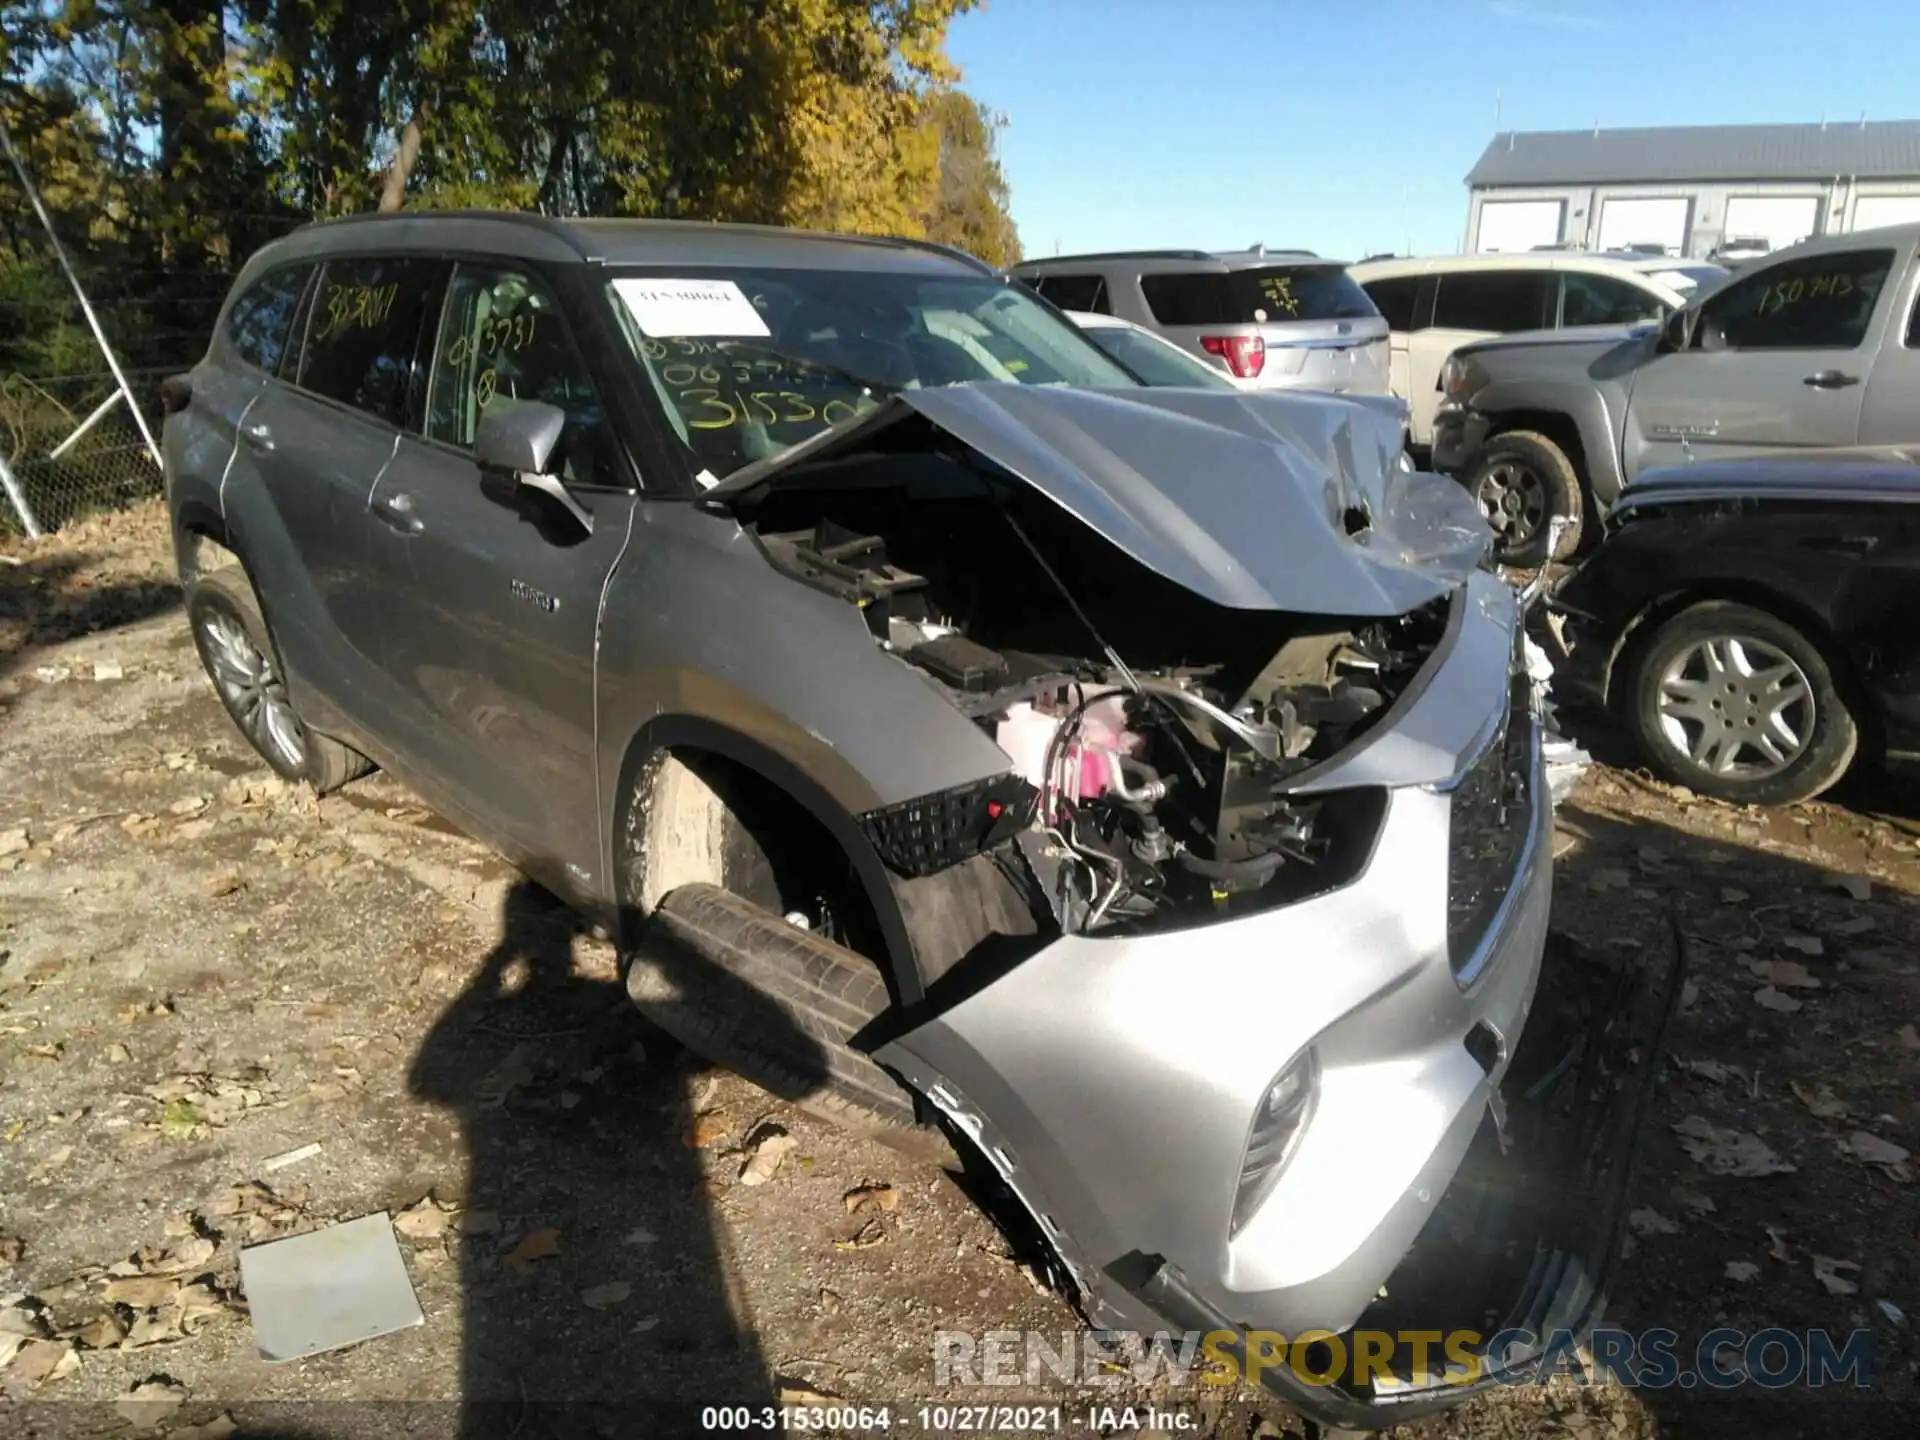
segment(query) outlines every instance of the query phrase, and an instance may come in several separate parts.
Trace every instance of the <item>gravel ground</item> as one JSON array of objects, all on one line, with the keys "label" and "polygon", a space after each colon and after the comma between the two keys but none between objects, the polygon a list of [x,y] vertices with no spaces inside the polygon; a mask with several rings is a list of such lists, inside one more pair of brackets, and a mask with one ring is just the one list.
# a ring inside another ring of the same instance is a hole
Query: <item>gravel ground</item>
[{"label": "gravel ground", "polygon": [[[322,802],[270,779],[220,713],[179,616],[160,511],[151,505],[0,554],[0,1304],[0,1431],[23,1434],[306,1435],[664,1434],[667,1412],[632,1408],[638,1398],[761,1404],[778,1397],[1059,1403],[1068,1432],[1130,1433],[1087,1405],[1178,1407],[1200,1434],[1302,1434],[1301,1424],[1264,1395],[1199,1387],[986,1390],[935,1384],[932,1331],[1036,1330],[1076,1340],[1081,1327],[952,1177],[832,1130],[676,1049],[624,1004],[615,955],[538,889],[378,775]],[[1604,764],[1589,774],[1560,823],[1556,927],[1588,947],[1666,947],[1677,915],[1694,967],[1651,1111],[1609,1315],[1624,1326],[1673,1328],[1684,1352],[1717,1326],[1872,1333],[1872,1391],[1649,1390],[1558,1382],[1490,1395],[1405,1435],[1495,1437],[1914,1433],[1915,1317],[1920,1317],[1920,1209],[1908,1150],[1920,1149],[1919,805],[1871,780],[1850,801],[1765,813],[1720,806]],[[395,1217],[425,1325],[287,1365],[260,1360],[237,1273],[240,1247],[384,1210]],[[767,1183],[744,1183],[744,1163],[782,1130],[796,1142]]]}]

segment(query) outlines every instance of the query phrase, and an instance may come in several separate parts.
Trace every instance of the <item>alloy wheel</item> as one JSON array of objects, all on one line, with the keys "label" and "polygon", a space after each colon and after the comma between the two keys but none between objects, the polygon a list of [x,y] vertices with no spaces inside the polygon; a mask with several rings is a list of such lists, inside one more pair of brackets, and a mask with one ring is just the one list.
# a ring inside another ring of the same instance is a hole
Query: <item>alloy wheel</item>
[{"label": "alloy wheel", "polygon": [[258,749],[280,757],[289,769],[298,770],[305,764],[305,735],[270,656],[263,655],[236,618],[217,612],[205,615],[201,622],[209,671],[230,713]]},{"label": "alloy wheel", "polygon": [[1511,550],[1524,546],[1536,536],[1545,522],[1548,506],[1546,488],[1541,479],[1530,467],[1514,459],[1500,459],[1491,463],[1482,474],[1475,491],[1475,498],[1483,515],[1504,549]]},{"label": "alloy wheel", "polygon": [[1659,730],[1669,745],[1681,756],[1710,773],[1750,780],[1768,780],[1786,770],[1808,749],[1818,719],[1811,684],[1798,663],[1780,648],[1749,636],[1726,635],[1700,640],[1675,655],[1661,674],[1657,701]]}]

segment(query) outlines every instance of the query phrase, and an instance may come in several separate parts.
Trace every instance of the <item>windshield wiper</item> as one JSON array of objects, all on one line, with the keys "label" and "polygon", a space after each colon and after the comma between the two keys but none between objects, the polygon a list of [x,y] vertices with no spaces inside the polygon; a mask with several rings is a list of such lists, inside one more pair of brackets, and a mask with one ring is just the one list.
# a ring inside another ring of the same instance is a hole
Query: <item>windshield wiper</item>
[{"label": "windshield wiper", "polygon": [[903,387],[878,380],[821,360],[750,340],[726,339],[715,342],[718,348],[728,353],[738,348],[761,354],[770,359],[800,367],[834,377],[869,392],[885,396],[897,395]]}]

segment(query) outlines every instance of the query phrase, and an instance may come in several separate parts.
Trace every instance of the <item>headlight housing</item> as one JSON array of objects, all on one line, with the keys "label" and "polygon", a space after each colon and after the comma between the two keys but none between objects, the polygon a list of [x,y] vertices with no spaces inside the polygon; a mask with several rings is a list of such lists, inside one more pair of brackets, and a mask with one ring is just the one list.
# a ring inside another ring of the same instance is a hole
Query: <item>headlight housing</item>
[{"label": "headlight housing", "polygon": [[1310,1046],[1295,1056],[1267,1087],[1257,1107],[1249,1135],[1230,1222],[1230,1237],[1237,1234],[1270,1194],[1279,1179],[1310,1113],[1318,1085],[1319,1070],[1316,1052]]},{"label": "headlight housing", "polygon": [[1436,387],[1447,399],[1457,401],[1464,399],[1470,388],[1470,364],[1456,353],[1446,359],[1440,369]]}]

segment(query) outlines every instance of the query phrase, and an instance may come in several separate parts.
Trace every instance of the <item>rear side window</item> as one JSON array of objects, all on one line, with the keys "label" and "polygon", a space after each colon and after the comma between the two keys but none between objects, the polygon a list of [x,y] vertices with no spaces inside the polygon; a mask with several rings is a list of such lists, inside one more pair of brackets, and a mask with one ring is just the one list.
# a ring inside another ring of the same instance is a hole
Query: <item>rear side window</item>
[{"label": "rear side window", "polygon": [[435,286],[439,263],[427,259],[359,258],[326,263],[307,320],[297,382],[303,388],[395,424],[407,423],[416,352]]},{"label": "rear side window", "polygon": [[1549,270],[1488,270],[1439,275],[1433,324],[1437,327],[1502,333],[1540,328],[1548,324],[1556,276]]},{"label": "rear side window", "polygon": [[1406,276],[1369,281],[1362,288],[1388,323],[1391,330],[1402,333],[1413,331],[1417,298],[1421,280],[1419,276]]},{"label": "rear side window", "polygon": [[1660,318],[1668,308],[1651,293],[1616,277],[1564,271],[1562,279],[1561,325],[1565,327],[1596,325],[1630,325]]},{"label": "rear side window", "polygon": [[1104,275],[1086,275],[1043,275],[1030,282],[1037,293],[1062,310],[1107,314],[1112,312]]},{"label": "rear side window", "polygon": [[254,282],[230,306],[226,324],[227,339],[244,361],[270,374],[276,373],[285,350],[293,318],[312,271],[312,266],[302,265],[276,269]]},{"label": "rear side window", "polygon": [[1893,251],[1881,249],[1812,256],[1774,264],[1731,282],[1704,302],[1695,342],[1703,348],[1748,349],[1855,349],[1863,342],[1879,295],[1891,270]]},{"label": "rear side window", "polygon": [[1373,318],[1379,313],[1365,292],[1339,264],[1275,265],[1231,272],[1150,274],[1141,276],[1141,290],[1156,320],[1161,324],[1191,326]]}]

